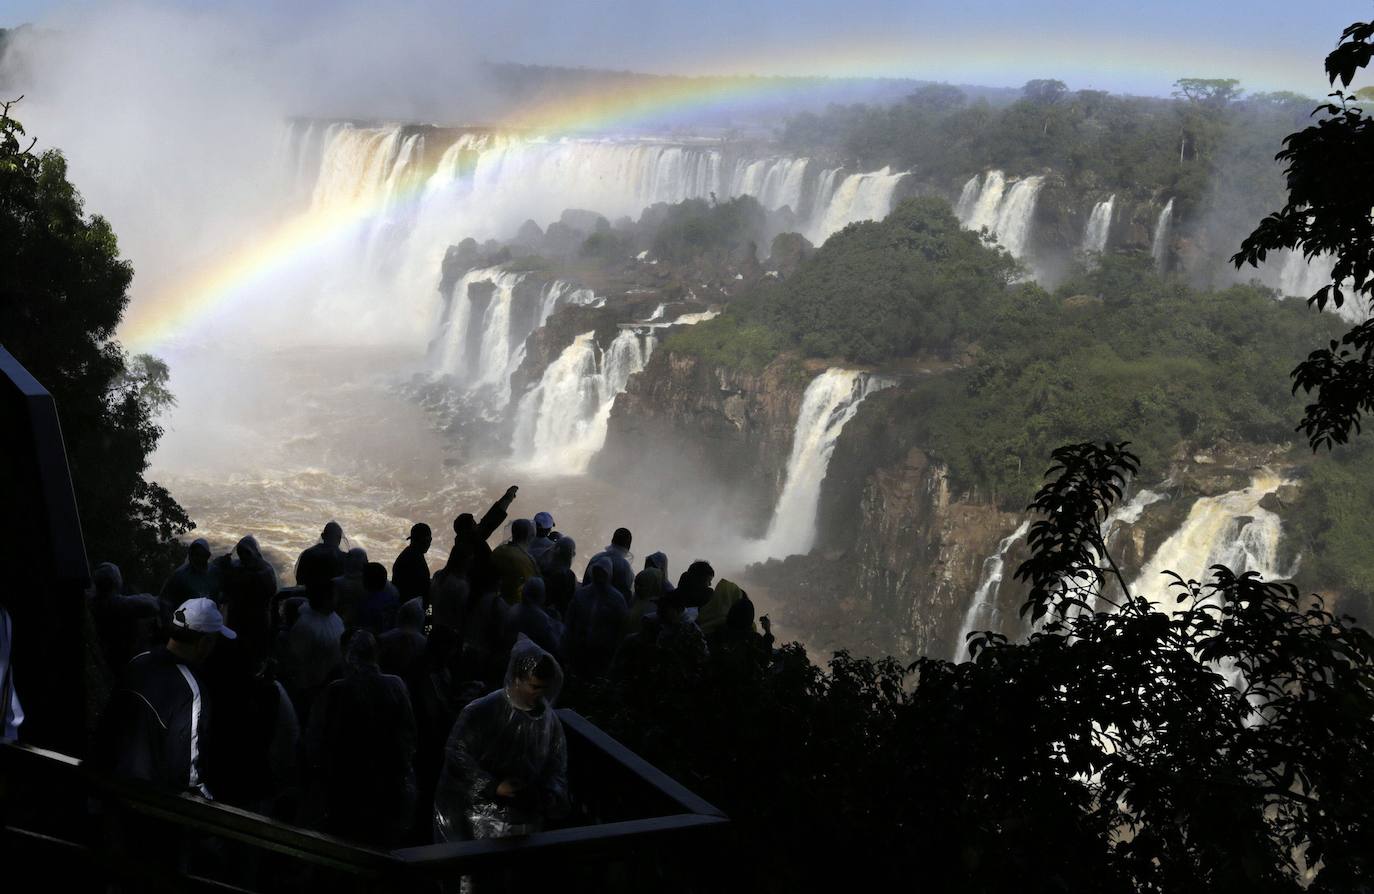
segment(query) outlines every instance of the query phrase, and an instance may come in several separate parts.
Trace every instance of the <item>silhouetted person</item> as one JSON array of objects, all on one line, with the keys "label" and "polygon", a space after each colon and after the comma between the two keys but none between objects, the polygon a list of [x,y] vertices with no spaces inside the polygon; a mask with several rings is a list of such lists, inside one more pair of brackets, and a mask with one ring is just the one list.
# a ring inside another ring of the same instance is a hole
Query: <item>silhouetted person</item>
[{"label": "silhouetted person", "polygon": [[306,754],[312,783],[307,816],[324,832],[383,849],[400,845],[414,820],[416,727],[412,706],[403,680],[379,671],[376,640],[369,632],[360,629],[349,641],[344,677],[327,686],[312,709],[306,737]]},{"label": "silhouetted person", "polygon": [[159,602],[150,594],[124,594],[122,577],[119,567],[107,562],[97,565],[93,571],[89,603],[103,655],[110,671],[116,675],[137,654],[147,650],[152,643],[159,623]]},{"label": "silhouetted person", "polygon": [[402,604],[397,614],[397,625],[378,637],[379,665],[383,672],[401,677],[414,692],[416,676],[423,671],[426,646],[426,638],[423,632],[423,607],[420,600],[412,599]]},{"label": "silhouetted person", "polygon": [[669,574],[668,559],[665,553],[658,551],[647,556],[645,562],[645,568],[656,568],[662,576],[662,584],[663,592],[670,593],[674,591],[675,587]]},{"label": "silhouetted person", "polygon": [[556,657],[562,653],[563,625],[559,620],[551,616],[545,604],[545,583],[543,579],[536,577],[525,582],[520,602],[511,608],[504,621],[503,642],[506,648],[512,647],[520,635],[524,635],[543,649]]},{"label": "silhouetted person", "polygon": [[172,611],[190,598],[205,597],[220,601],[221,587],[218,570],[211,565],[211,550],[205,538],[197,538],[189,544],[185,561],[174,571],[164,583],[159,595],[161,621],[165,627],[169,623]]},{"label": "silhouetted person", "polygon": [[562,618],[566,618],[578,585],[578,579],[572,568],[577,552],[576,541],[571,537],[563,535],[546,555],[546,561],[541,571],[545,582],[546,604]]},{"label": "silhouetted person", "polygon": [[746,596],[743,590],[729,580],[721,580],[714,586],[711,597],[699,610],[696,620],[697,625],[708,638],[725,624],[730,610],[735,603]]},{"label": "silhouetted person", "polygon": [[630,552],[632,533],[624,527],[614,530],[611,544],[594,556],[584,572],[583,581],[584,586],[591,581],[591,566],[596,560],[604,558],[610,561],[612,567],[611,584],[623,594],[630,594],[633,589],[634,572],[630,563],[632,556]]},{"label": "silhouetted person", "polygon": [[363,579],[365,570],[368,564],[368,555],[365,549],[353,546],[345,555],[344,571],[333,579],[333,610],[338,613],[346,627],[358,626],[358,614],[366,598],[366,592]]},{"label": "silhouetted person", "polygon": [[428,595],[431,578],[425,555],[432,544],[432,533],[428,524],[418,523],[413,525],[407,538],[409,545],[403,549],[394,562],[392,568],[392,581],[398,592],[402,602],[418,598],[422,600]]},{"label": "silhouetted person", "polygon": [[684,609],[699,609],[710,601],[713,595],[711,585],[714,578],[714,570],[707,561],[697,560],[692,563],[684,573],[680,576],[675,590]]},{"label": "silhouetted person", "polygon": [[436,790],[434,817],[436,842],[526,835],[541,829],[547,820],[561,818],[568,810],[567,751],[562,724],[553,708],[564,678],[556,659],[523,636],[511,651],[503,686],[468,705],[459,716],[448,739],[443,770]]},{"label": "silhouetted person", "polygon": [[187,792],[211,797],[202,775],[202,751],[212,728],[212,708],[201,673],[219,638],[236,638],[213,600],[197,597],[174,609],[167,644],[134,657],[122,670],[120,680],[101,719],[91,764],[122,778],[144,781],[171,792]]},{"label": "silhouetted person", "polygon": [[500,527],[507,517],[507,510],[518,494],[518,487],[511,485],[500,499],[489,508],[480,521],[476,520],[471,513],[462,513],[454,519],[455,544],[462,544],[467,547],[471,560],[469,568],[469,581],[472,591],[480,594],[496,586],[497,576],[491,564],[491,549],[487,541]]},{"label": "silhouetted person", "polygon": [[500,595],[509,606],[518,602],[525,582],[531,578],[539,576],[539,568],[528,551],[534,535],[534,525],[529,519],[517,519],[511,523],[511,540],[499,546],[493,551],[491,561],[498,578]]},{"label": "silhouetted person", "polygon": [[647,567],[634,578],[634,597],[622,626],[622,640],[640,631],[642,620],[645,616],[656,613],[658,600],[664,595],[662,573],[656,567]]},{"label": "silhouetted person", "polygon": [[256,540],[251,534],[242,538],[235,547],[234,555],[222,557],[218,561],[223,590],[226,621],[232,624],[244,646],[255,658],[267,657],[272,648],[270,607],[277,590],[276,572],[262,556]]},{"label": "silhouetted person", "polygon": [[468,574],[472,561],[470,547],[466,544],[456,543],[451,550],[446,564],[433,575],[428,596],[424,603],[425,629],[427,634],[436,626],[445,626],[458,631],[463,627],[469,606],[470,588]]},{"label": "silhouetted person", "polygon": [[579,588],[576,593],[566,621],[565,648],[569,661],[576,673],[590,677],[604,673],[614,656],[628,609],[623,594],[611,584],[612,561],[604,555],[596,558],[589,565],[590,582]]},{"label": "silhouetted person", "polygon": [[545,510],[535,514],[532,520],[535,527],[535,534],[528,551],[537,564],[542,568],[546,558],[558,537],[554,531],[555,523],[551,514]]},{"label": "silhouetted person", "polygon": [[295,675],[292,688],[298,710],[303,719],[308,715],[311,703],[320,690],[334,675],[342,662],[341,639],[345,630],[344,622],[334,610],[331,596],[317,594],[301,607],[297,618],[290,631],[289,640]]},{"label": "silhouetted person", "polygon": [[400,606],[401,600],[396,587],[388,581],[385,567],[379,563],[371,562],[365,567],[363,580],[365,594],[363,604],[360,608],[357,621],[358,626],[378,635],[394,627],[397,612]]},{"label": "silhouetted person", "polygon": [[337,522],[331,521],[322,529],[321,542],[305,549],[298,558],[295,570],[295,581],[297,585],[306,587],[307,591],[327,589],[331,586],[333,579],[344,572],[345,562],[345,555],[340,546],[343,536],[342,528]]}]

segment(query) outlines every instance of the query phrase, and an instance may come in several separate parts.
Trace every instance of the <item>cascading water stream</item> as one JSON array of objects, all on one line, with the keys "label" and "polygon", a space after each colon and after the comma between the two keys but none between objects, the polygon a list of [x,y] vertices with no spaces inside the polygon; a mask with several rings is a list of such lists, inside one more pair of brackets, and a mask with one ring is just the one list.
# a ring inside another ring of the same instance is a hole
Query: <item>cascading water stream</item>
[{"label": "cascading water stream", "polygon": [[1025,519],[1016,530],[1001,541],[996,552],[984,560],[982,576],[957,637],[953,661],[958,662],[969,658],[967,641],[968,635],[977,630],[996,630],[1000,625],[1000,612],[998,608],[996,598],[1005,573],[1005,557],[1012,546],[1027,535],[1031,522]]},{"label": "cascading water stream", "polygon": [[965,183],[956,206],[956,215],[965,228],[976,230],[987,229],[1005,249],[1017,258],[1025,258],[1028,249],[1036,202],[1044,181],[1041,175],[1026,177],[1008,184],[1003,171],[993,170],[980,178],[977,174]]},{"label": "cascading water stream", "polygon": [[1174,199],[1170,198],[1162,210],[1156,223],[1152,239],[1152,247],[1151,252],[1157,269],[1163,272],[1167,265],[1174,204]]},{"label": "cascading water stream", "polygon": [[1086,225],[1082,247],[1082,251],[1099,254],[1105,251],[1108,242],[1114,209],[1115,197],[1114,193],[1106,200],[1095,204]]},{"label": "cascading water stream", "polygon": [[815,543],[821,488],[837,441],[843,428],[856,413],[860,404],[867,396],[892,384],[889,380],[857,370],[829,369],[814,379],[805,390],[794,435],[785,484],[775,506],[767,533],[763,539],[754,543],[750,551],[756,560],[808,553]]}]

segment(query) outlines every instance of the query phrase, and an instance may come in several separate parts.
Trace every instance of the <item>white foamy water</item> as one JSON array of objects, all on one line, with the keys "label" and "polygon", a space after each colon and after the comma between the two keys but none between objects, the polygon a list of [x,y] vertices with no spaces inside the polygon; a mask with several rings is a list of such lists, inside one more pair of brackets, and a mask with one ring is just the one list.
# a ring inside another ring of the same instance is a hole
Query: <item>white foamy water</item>
[{"label": "white foamy water", "polygon": [[1107,200],[1095,204],[1086,225],[1082,246],[1082,251],[1099,254],[1105,251],[1109,237],[1116,195],[1112,194]]},{"label": "white foamy water", "polygon": [[1026,258],[1032,231],[1036,200],[1045,179],[1040,176],[1031,176],[1009,183],[1001,170],[991,170],[984,176],[976,175],[965,183],[956,206],[956,215],[964,227],[974,230],[987,229],[1002,247],[1019,259]]}]

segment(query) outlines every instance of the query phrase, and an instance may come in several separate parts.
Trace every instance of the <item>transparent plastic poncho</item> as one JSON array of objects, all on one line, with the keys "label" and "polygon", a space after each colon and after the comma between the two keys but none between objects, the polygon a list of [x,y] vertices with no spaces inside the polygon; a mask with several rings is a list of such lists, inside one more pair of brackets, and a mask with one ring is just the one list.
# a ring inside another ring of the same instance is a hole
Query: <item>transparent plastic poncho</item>
[{"label": "transparent plastic poncho", "polygon": [[[554,659],[555,675],[535,706],[527,710],[517,706],[511,695],[516,680],[527,678],[547,652],[521,634],[512,649],[503,687],[474,701],[461,712],[447,741],[445,763],[435,794],[434,827],[436,842],[514,836],[539,831],[548,820],[561,818],[568,812],[567,751],[563,728],[553,706],[564,682],[561,668]],[[524,783],[515,797],[498,796],[497,788],[505,779]]]}]

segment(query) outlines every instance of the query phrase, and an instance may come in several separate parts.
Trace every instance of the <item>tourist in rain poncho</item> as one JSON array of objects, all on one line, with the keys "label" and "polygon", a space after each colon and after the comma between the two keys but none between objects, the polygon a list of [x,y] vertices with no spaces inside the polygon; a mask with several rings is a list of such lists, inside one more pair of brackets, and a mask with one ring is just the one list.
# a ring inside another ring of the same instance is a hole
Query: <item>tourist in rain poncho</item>
[{"label": "tourist in rain poncho", "polygon": [[445,761],[435,795],[435,841],[493,838],[530,834],[543,828],[547,820],[562,818],[568,811],[567,754],[563,727],[553,707],[563,683],[562,669],[554,658],[522,634],[511,651],[504,686],[469,704],[460,714],[447,741]]},{"label": "tourist in rain poncho", "polygon": [[608,668],[618,646],[628,606],[621,592],[611,584],[612,574],[612,561],[605,556],[599,556],[590,563],[588,570],[589,582],[577,590],[567,617],[564,647],[570,663],[576,673],[588,677],[600,675]]}]

